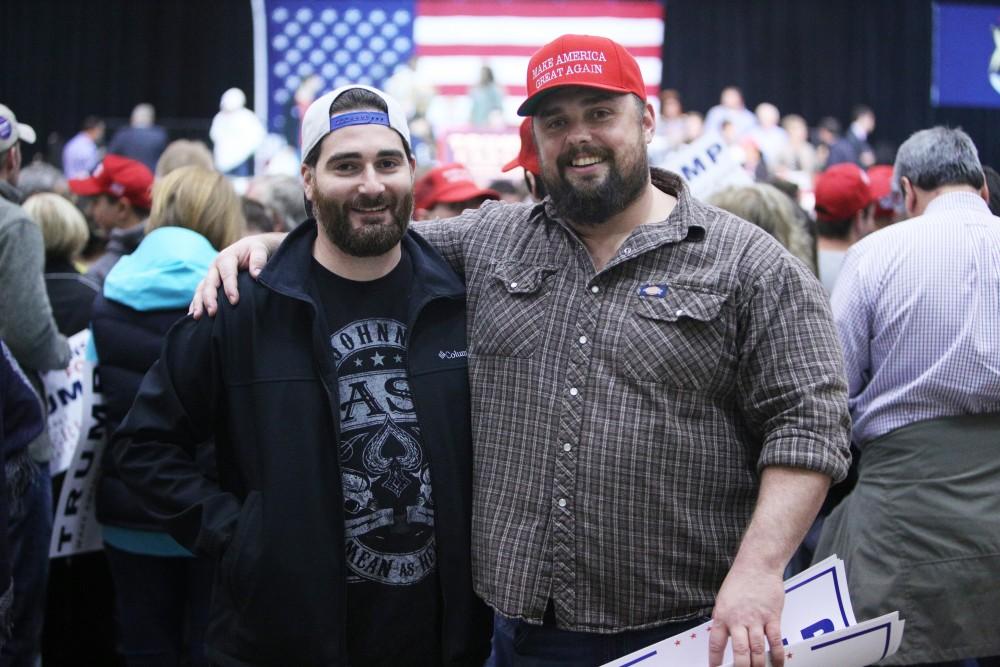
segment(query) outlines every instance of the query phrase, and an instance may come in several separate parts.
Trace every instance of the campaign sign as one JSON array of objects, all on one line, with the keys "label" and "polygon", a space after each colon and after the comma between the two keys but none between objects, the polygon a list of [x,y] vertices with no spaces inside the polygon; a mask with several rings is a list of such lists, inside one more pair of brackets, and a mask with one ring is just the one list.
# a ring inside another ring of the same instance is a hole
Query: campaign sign
[{"label": "campaign sign", "polygon": [[[834,555],[785,582],[785,602],[781,617],[782,641],[786,655],[786,665],[804,665],[808,667],[862,667],[897,652],[902,635],[903,623],[895,613],[857,625],[849,596],[843,562]],[[700,667],[707,663],[709,652],[708,643],[712,625],[711,621],[608,663],[603,667]],[[732,664],[731,643],[723,656],[723,665]]]},{"label": "campaign sign", "polygon": [[84,419],[84,355],[90,336],[90,330],[84,330],[70,337],[71,359],[66,369],[47,372],[42,375],[48,413],[47,420],[47,427],[52,446],[52,455],[50,461],[50,472],[53,476],[66,471],[69,467],[80,438],[80,433]]},{"label": "campaign sign", "polygon": [[705,199],[713,193],[726,187],[748,185],[754,181],[738,161],[729,147],[718,133],[711,132],[705,134],[696,141],[669,155],[661,164],[662,168],[680,175],[687,182],[692,195],[699,199]]},{"label": "campaign sign", "polygon": [[1000,108],[1000,5],[969,5],[934,3],[933,8],[933,53],[931,101],[934,106],[948,106],[990,108]]},{"label": "campaign sign", "polygon": [[101,459],[108,434],[106,412],[101,393],[98,369],[90,362],[84,362],[82,380],[84,417],[80,433],[80,441],[74,452],[66,474],[56,509],[50,548],[50,558],[62,557],[102,549],[101,529],[96,518],[96,495]]},{"label": "campaign sign", "polygon": [[[861,667],[876,663],[898,651],[902,638],[905,622],[898,617],[898,611],[796,644],[785,647],[785,665],[791,667]],[[732,667],[730,663],[723,667]]]}]

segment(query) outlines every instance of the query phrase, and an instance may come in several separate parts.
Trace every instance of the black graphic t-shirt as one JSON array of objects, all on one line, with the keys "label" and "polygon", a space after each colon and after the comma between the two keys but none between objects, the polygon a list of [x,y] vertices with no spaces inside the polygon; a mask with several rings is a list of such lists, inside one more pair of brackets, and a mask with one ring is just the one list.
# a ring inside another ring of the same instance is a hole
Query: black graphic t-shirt
[{"label": "black graphic t-shirt", "polygon": [[340,463],[344,502],[346,562],[348,571],[346,635],[350,665],[431,665],[440,663],[439,594],[434,531],[434,503],[430,467],[410,392],[407,371],[407,305],[413,276],[411,262],[405,250],[398,266],[385,277],[371,282],[355,282],[335,275],[313,261],[313,273],[329,333],[329,340],[339,379],[340,423]]}]

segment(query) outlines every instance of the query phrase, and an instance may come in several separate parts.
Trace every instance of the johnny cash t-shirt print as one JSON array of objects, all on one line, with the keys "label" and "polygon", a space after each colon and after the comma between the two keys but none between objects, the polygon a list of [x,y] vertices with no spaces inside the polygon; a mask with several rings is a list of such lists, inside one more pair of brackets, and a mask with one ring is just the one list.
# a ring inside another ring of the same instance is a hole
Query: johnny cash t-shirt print
[{"label": "johnny cash t-shirt print", "polygon": [[368,282],[351,281],[333,274],[314,261],[313,273],[325,316],[330,347],[338,377],[340,483],[343,487],[347,583],[347,626],[348,650],[352,664],[382,664],[396,650],[391,664],[419,664],[438,653],[437,620],[439,608],[434,527],[434,500],[430,464],[422,439],[407,376],[407,307],[413,267],[405,250],[399,264],[387,276]]}]

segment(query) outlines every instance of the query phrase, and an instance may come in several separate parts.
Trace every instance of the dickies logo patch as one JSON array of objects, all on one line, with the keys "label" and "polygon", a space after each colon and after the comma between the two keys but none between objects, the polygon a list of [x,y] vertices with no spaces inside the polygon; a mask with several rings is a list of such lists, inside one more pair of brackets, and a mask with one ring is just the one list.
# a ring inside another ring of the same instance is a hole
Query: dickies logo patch
[{"label": "dickies logo patch", "polygon": [[642,284],[638,289],[638,296],[649,298],[663,298],[668,294],[669,289],[667,284]]}]

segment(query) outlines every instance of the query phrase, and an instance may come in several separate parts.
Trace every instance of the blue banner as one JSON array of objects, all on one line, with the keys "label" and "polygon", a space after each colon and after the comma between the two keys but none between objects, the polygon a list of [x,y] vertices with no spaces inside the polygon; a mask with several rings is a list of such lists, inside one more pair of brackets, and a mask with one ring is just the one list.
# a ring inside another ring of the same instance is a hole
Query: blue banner
[{"label": "blue banner", "polygon": [[934,15],[934,30],[931,102],[934,106],[948,106],[990,108],[1000,108],[1000,5],[964,5],[935,3],[933,7]]}]

